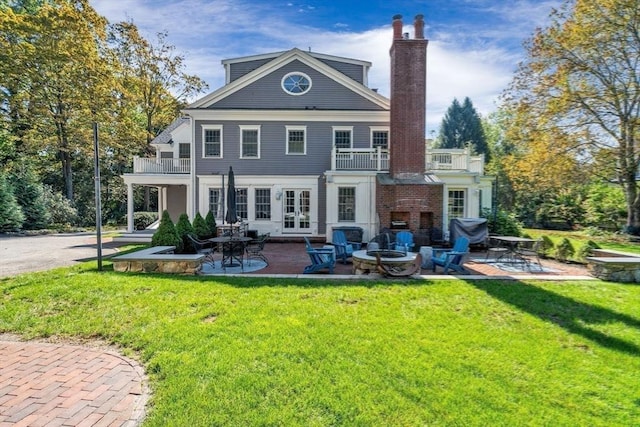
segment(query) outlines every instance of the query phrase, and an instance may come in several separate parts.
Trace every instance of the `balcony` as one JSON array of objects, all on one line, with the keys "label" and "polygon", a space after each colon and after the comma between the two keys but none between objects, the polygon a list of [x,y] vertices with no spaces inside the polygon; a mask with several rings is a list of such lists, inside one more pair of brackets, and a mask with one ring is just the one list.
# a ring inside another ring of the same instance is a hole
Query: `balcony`
[{"label": "balcony", "polygon": [[168,159],[148,158],[142,158],[135,155],[133,165],[133,173],[150,174],[189,174],[191,161],[187,158],[172,158]]},{"label": "balcony", "polygon": [[[425,170],[436,172],[466,172],[483,174],[484,162],[484,156],[480,155],[471,155],[469,149],[427,149],[425,156]],[[332,170],[347,170],[388,171],[389,167],[389,150],[380,148],[372,149],[344,149],[332,148],[331,158]]]},{"label": "balcony", "polygon": [[346,149],[333,147],[331,155],[332,170],[349,170],[386,171],[389,167],[389,150],[380,148],[372,149]]}]

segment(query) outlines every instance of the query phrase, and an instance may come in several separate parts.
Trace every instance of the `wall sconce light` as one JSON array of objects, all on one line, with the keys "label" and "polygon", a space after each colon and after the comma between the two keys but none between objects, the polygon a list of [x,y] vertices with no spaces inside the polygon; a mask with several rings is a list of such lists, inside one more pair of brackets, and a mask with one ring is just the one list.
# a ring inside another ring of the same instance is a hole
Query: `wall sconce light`
[{"label": "wall sconce light", "polygon": [[282,191],[278,190],[275,194],[276,201],[277,200],[281,200],[282,196]]}]

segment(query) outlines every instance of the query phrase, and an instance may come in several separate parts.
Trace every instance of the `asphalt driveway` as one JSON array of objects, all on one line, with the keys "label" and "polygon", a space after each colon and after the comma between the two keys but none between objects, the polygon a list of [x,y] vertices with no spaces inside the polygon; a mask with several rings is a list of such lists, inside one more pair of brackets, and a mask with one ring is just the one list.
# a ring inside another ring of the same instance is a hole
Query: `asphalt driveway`
[{"label": "asphalt driveway", "polygon": [[[67,266],[97,258],[97,252],[96,233],[71,233],[34,236],[16,236],[0,235],[0,277],[7,277],[29,272],[46,270],[63,266]],[[117,245],[110,242],[110,238],[102,238],[102,256],[114,254],[117,250]]]}]

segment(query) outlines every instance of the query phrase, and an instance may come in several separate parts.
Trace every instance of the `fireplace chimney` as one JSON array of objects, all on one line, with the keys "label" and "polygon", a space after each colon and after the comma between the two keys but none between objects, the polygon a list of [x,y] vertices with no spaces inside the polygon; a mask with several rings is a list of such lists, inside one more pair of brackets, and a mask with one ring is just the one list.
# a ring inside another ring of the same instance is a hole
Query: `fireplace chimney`
[{"label": "fireplace chimney", "polygon": [[391,60],[390,79],[390,173],[393,178],[409,178],[424,174],[425,170],[426,90],[426,50],[428,41],[424,39],[424,26],[423,15],[417,15],[414,22],[415,32],[415,38],[411,39],[402,37],[402,15],[394,15],[393,20],[393,41],[390,51]]}]

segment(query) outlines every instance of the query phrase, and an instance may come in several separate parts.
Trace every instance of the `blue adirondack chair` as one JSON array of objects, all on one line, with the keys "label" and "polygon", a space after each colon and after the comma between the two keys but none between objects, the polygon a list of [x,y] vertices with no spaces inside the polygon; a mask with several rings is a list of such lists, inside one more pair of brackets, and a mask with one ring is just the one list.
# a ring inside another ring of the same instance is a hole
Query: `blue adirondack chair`
[{"label": "blue adirondack chair", "polygon": [[328,269],[330,274],[332,274],[336,261],[334,248],[313,248],[306,236],[304,237],[306,249],[311,261],[311,264],[305,267],[303,273],[306,274],[313,273],[321,270]]},{"label": "blue adirondack chair", "polygon": [[441,266],[444,270],[444,274],[447,274],[449,269],[462,273],[467,273],[467,272],[462,265],[466,256],[469,252],[469,240],[465,237],[457,237],[454,243],[454,246],[451,250],[434,248],[432,257],[433,271],[436,272],[436,266]]},{"label": "blue adirondack chair", "polygon": [[361,243],[347,241],[345,233],[341,230],[333,230],[332,242],[335,248],[336,256],[337,259],[342,259],[343,263],[346,264],[347,258],[351,257],[354,251],[361,249]]},{"label": "blue adirondack chair", "polygon": [[414,246],[413,235],[410,231],[401,231],[396,234],[396,239],[395,250],[406,252],[412,251]]}]

